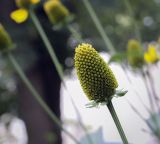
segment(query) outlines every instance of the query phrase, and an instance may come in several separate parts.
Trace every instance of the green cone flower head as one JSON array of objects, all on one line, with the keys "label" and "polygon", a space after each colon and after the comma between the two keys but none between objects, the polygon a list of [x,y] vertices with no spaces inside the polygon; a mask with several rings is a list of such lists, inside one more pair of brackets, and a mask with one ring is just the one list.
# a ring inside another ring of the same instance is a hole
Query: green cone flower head
[{"label": "green cone flower head", "polygon": [[142,67],[143,63],[144,65],[143,50],[139,41],[133,39],[128,41],[127,50],[128,61],[131,66],[135,68]]},{"label": "green cone flower head", "polygon": [[85,93],[89,99],[89,100],[93,100],[97,102],[105,102],[111,98],[114,95],[115,91],[115,90],[118,86],[117,80],[116,79],[112,71],[109,67],[107,63],[105,63],[105,62],[94,48],[89,44],[85,44],[83,43],[76,48],[75,53],[75,69],[76,67],[78,77],[80,81],[80,83]]},{"label": "green cone flower head", "polygon": [[56,24],[62,22],[64,22],[67,17],[69,16],[69,12],[68,10],[60,1],[56,0],[49,0],[45,2],[44,5],[44,9],[48,17],[52,24]]},{"label": "green cone flower head", "polygon": [[1,24],[0,25],[0,51],[1,51],[11,48],[12,42],[12,41],[9,35]]}]

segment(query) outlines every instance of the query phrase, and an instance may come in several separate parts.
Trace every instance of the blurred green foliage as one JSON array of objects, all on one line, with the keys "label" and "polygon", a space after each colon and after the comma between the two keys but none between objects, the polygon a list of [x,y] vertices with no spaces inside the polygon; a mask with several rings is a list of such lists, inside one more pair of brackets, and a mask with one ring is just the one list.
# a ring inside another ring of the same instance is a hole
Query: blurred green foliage
[{"label": "blurred green foliage", "polygon": [[[128,39],[135,38],[134,30],[134,26],[131,20],[132,18],[129,14],[128,10],[125,4],[125,0],[120,0],[122,1],[116,0],[90,0],[90,1],[94,8],[101,22],[104,27],[106,32],[109,36],[115,47],[118,51],[126,49],[126,47]],[[143,0],[128,0],[130,3],[134,13],[134,16],[140,30],[141,36],[143,42],[148,41],[157,40],[159,36],[160,29],[159,28],[160,16],[159,12],[160,8],[160,0],[153,0],[149,1]],[[96,45],[102,50],[104,50],[104,44],[99,35],[95,27],[84,6],[80,1],[78,4],[77,2],[78,13],[77,20],[80,25],[80,28],[86,38],[89,38]]]}]

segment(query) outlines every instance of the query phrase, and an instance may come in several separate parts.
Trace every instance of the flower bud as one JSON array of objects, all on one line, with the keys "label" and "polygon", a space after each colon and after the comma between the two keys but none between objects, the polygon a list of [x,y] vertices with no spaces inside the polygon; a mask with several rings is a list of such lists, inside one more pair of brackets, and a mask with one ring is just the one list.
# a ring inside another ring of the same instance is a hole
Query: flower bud
[{"label": "flower bud", "polygon": [[142,66],[144,62],[143,55],[143,51],[140,43],[139,42],[139,41],[133,39],[128,41],[127,50],[128,61],[131,66],[135,68],[137,67],[141,67]]},{"label": "flower bud", "polygon": [[12,44],[12,41],[9,35],[1,24],[0,25],[0,51],[1,51],[11,48]]},{"label": "flower bud", "polygon": [[57,24],[61,22],[64,22],[69,15],[69,11],[68,10],[60,1],[56,0],[49,0],[45,2],[44,5],[44,9],[48,17],[52,24]]},{"label": "flower bud", "polygon": [[30,5],[32,5],[36,4],[40,2],[40,0],[16,0],[16,4],[19,8],[23,8],[28,9]]},{"label": "flower bud", "polygon": [[89,44],[85,44],[83,43],[76,48],[75,53],[75,69],[76,67],[78,77],[80,81],[80,83],[85,93],[89,99],[89,100],[93,100],[97,102],[105,102],[110,99],[115,94],[115,90],[118,86],[117,80],[116,79],[112,71],[109,67],[107,63],[105,63],[105,62],[94,48]]}]

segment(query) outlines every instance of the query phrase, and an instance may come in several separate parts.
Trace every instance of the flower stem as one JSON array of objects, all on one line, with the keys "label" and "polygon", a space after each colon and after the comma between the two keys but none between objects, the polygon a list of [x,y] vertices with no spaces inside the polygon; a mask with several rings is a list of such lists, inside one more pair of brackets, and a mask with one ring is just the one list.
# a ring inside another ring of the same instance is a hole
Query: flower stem
[{"label": "flower stem", "polygon": [[63,72],[61,64],[59,62],[57,57],[51,44],[47,37],[47,36],[42,27],[39,21],[32,8],[30,8],[29,13],[30,11],[30,16],[33,22],[33,23],[37,29],[45,45],[52,60],[55,66],[61,80],[63,80]]},{"label": "flower stem", "polygon": [[137,23],[135,19],[134,13],[131,5],[129,1],[130,0],[124,0],[124,2],[125,4],[129,14],[133,23],[134,27],[134,31],[135,35],[140,42],[141,42],[141,36],[140,32],[139,27],[137,24]]},{"label": "flower stem", "polygon": [[120,135],[123,142],[123,144],[128,144],[128,141],[122,127],[117,115],[113,105],[111,101],[109,101],[107,105],[107,106],[114,121]]},{"label": "flower stem", "polygon": [[14,67],[21,79],[27,87],[31,93],[33,97],[34,97],[43,109],[53,121],[56,125],[68,135],[76,144],[80,144],[72,134],[65,129],[63,128],[62,123],[58,118],[51,110],[44,101],[39,94],[32,85],[26,76],[17,62],[14,57],[11,53],[7,53],[7,56],[10,61]]},{"label": "flower stem", "polygon": [[83,41],[82,36],[72,27],[74,26],[72,26],[69,24],[68,23],[67,27],[70,32],[73,36],[78,42],[78,43],[82,43]]},{"label": "flower stem", "polygon": [[149,72],[149,67],[146,75],[148,76],[149,83],[153,94],[156,105],[158,109],[159,112],[160,108],[159,102],[160,100],[156,92],[156,90],[153,78],[151,75],[150,70]]},{"label": "flower stem", "polygon": [[104,29],[101,23],[100,24],[100,19],[99,21],[98,17],[95,12],[93,8],[88,0],[82,0],[82,1],[91,17],[98,31],[105,43],[107,50],[109,50],[113,55],[116,51],[110,39],[107,34],[106,34]]},{"label": "flower stem", "polygon": [[151,108],[152,112],[155,112],[155,108],[154,103],[152,98],[152,94],[151,93],[147,82],[147,78],[145,73],[142,69],[142,76],[145,86],[147,93],[149,101]]},{"label": "flower stem", "polygon": [[[69,93],[69,92],[67,88],[67,86],[63,79],[64,73],[63,75],[63,71],[61,65],[59,61],[51,44],[47,37],[47,36],[42,27],[39,21],[32,8],[30,8],[29,13],[30,11],[30,16],[42,39],[47,49],[48,53],[49,53],[53,63],[54,64],[59,76],[66,91]],[[86,134],[89,142],[92,144],[91,139],[84,125],[81,120],[81,119],[78,118],[80,126],[82,127]],[[81,117],[79,112],[78,109],[74,103],[74,102],[71,96],[70,95],[71,103],[72,103],[77,115],[79,116],[77,117]]]}]

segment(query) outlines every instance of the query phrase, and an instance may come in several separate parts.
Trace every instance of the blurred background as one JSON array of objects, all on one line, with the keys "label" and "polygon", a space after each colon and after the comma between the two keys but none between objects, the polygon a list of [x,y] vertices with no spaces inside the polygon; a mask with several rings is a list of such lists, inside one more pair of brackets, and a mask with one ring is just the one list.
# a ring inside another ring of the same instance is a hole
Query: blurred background
[{"label": "blurred background", "polygon": [[[17,9],[14,0],[0,0],[0,21],[9,33],[17,47],[13,52],[16,59],[25,72],[29,79],[42,96],[51,109],[64,123],[65,128],[75,135],[82,144],[87,144],[86,135],[83,130],[79,125],[78,121],[79,119],[76,114],[73,105],[73,100],[81,115],[81,118],[91,137],[94,138],[95,144],[122,144],[121,140],[114,124],[105,106],[98,108],[89,109],[84,106],[89,102],[82,91],[74,69],[74,50],[78,43],[71,34],[69,30],[65,27],[58,30],[54,30],[46,15],[41,4],[36,7],[36,13],[46,33],[54,48],[59,60],[62,65],[65,76],[64,79],[67,85],[69,93],[64,88],[47,51],[36,29],[30,19],[20,24],[15,23],[10,17],[11,12]],[[75,143],[56,126],[42,109],[33,97],[15,72],[12,66],[5,57],[5,55],[0,55],[0,144],[72,144]],[[149,115],[143,107],[134,92],[133,87],[138,91],[144,103],[150,105],[146,96],[145,84],[140,76],[131,72],[127,72],[132,80],[133,86],[129,83],[123,70],[118,63],[112,63],[111,67],[119,83],[120,87],[129,90],[125,97],[113,101],[116,110],[129,140],[130,144],[156,144],[156,140],[149,131],[146,125],[137,115],[128,104],[128,100],[133,103],[136,108],[141,112],[146,119],[149,119]],[[93,7],[105,30],[118,52],[125,51],[129,39],[136,38],[132,21],[132,17],[128,11],[125,0],[89,0]],[[131,4],[135,19],[139,29],[143,43],[157,41],[159,37],[160,27],[160,0],[128,0]],[[109,53],[104,49],[105,45],[83,3],[81,0],[62,0],[62,2],[74,16],[72,27],[81,34],[85,42],[93,44],[101,54],[107,62],[110,57]],[[159,72],[156,68],[152,68],[151,72],[154,78],[157,92],[160,94],[159,88],[160,82]]]}]

